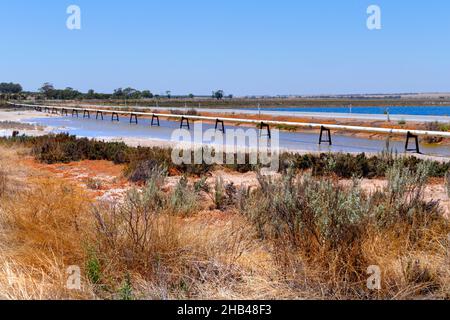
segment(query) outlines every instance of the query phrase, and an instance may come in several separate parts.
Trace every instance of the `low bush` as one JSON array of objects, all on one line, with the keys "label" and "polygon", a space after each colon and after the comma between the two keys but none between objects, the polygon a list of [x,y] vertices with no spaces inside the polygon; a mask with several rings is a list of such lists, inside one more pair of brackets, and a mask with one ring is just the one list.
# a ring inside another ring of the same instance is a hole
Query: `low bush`
[{"label": "low bush", "polygon": [[[108,292],[113,292],[113,296],[122,299],[139,299],[144,291],[144,298],[166,299],[173,298],[190,298],[202,295],[202,288],[218,285],[225,286],[239,278],[233,274],[237,272],[231,267],[235,259],[240,256],[241,232],[235,229],[230,233],[229,226],[212,234],[207,229],[204,224],[183,223],[183,215],[198,207],[194,188],[189,186],[186,179],[182,179],[172,192],[165,193],[161,191],[161,185],[164,180],[164,172],[155,171],[141,192],[137,189],[130,191],[122,202],[114,205],[109,203],[96,205],[94,209],[97,231],[95,238],[95,252],[98,252],[98,265],[102,275],[110,275],[93,278],[99,279],[104,295],[108,296]],[[134,290],[133,286],[138,282],[142,284],[140,291]]]},{"label": "low bush", "polygon": [[[125,164],[125,174],[132,182],[145,182],[148,178],[148,173],[155,166],[165,167],[170,174],[184,174],[198,176],[202,176],[218,167],[226,168],[241,173],[260,170],[261,165],[250,164],[250,154],[235,154],[233,164],[225,164],[220,166],[203,163],[199,164],[175,164],[172,160],[172,149],[156,147],[130,147],[122,143],[106,142],[79,138],[65,134],[38,137],[32,137],[0,138],[0,143],[7,144],[18,144],[30,147],[35,157],[40,161],[51,164],[60,162],[64,163],[83,160],[105,160],[112,161],[117,164]],[[346,154],[322,154],[318,155],[308,154],[303,155],[285,152],[280,155],[280,172],[286,172],[289,168],[293,168],[297,171],[311,171],[313,176],[321,176],[333,174],[341,178],[378,178],[385,177],[388,169],[396,161],[400,161],[404,167],[414,172],[421,163],[428,162],[431,177],[444,177],[450,169],[450,162],[445,163],[422,160],[412,156],[402,157],[386,152],[379,155],[369,156],[363,153],[358,155]],[[245,160],[243,164],[238,164],[238,159],[243,156]],[[194,160],[194,154],[191,154],[191,159]],[[226,154],[223,158],[228,160]]]},{"label": "low bush", "polygon": [[[403,251],[429,247],[431,237],[437,237],[442,240],[446,238],[450,228],[450,224],[444,217],[438,203],[424,198],[424,190],[431,167],[428,163],[421,163],[414,172],[403,166],[402,162],[396,161],[393,166],[387,169],[388,184],[383,190],[370,194],[363,192],[358,180],[354,178],[350,185],[344,185],[330,177],[318,178],[309,174],[297,176],[291,167],[281,179],[274,179],[258,174],[259,187],[251,192],[245,191],[240,193],[241,200],[240,211],[253,224],[261,239],[273,242],[275,257],[292,281],[296,270],[309,270],[313,273],[320,270],[320,281],[333,285],[339,291],[332,294],[358,296],[358,288],[367,278],[367,267],[373,263],[372,251],[366,248],[367,244],[373,247],[374,243],[368,244],[367,240],[377,235],[390,235],[392,243],[404,243],[407,247]],[[305,274],[299,275],[299,282],[303,281]]]},{"label": "low bush", "polygon": [[105,160],[112,161],[117,164],[121,164],[127,162],[127,153],[129,148],[123,143],[108,143],[92,140],[85,138],[78,138],[65,134],[59,134],[61,135],[48,136],[37,138],[34,140],[32,151],[40,161],[50,164],[61,162],[65,163],[73,161],[88,160]]},{"label": "low bush", "polygon": [[185,216],[189,215],[195,212],[199,208],[198,201],[198,195],[195,191],[195,188],[189,185],[187,177],[183,176],[179,181],[176,186],[170,197],[170,208],[174,213],[179,214]]},{"label": "low bush", "polygon": [[[436,121],[437,122],[430,122],[426,123],[425,128],[425,130],[430,131],[448,131],[449,126],[446,124],[441,123]],[[425,136],[424,140],[425,140],[426,143],[433,144],[439,143],[445,140],[441,137],[429,136]]]},{"label": "low bush", "polygon": [[319,154],[321,155],[307,154],[303,155],[288,153],[284,153],[280,155],[280,172],[286,172],[290,167],[300,171],[310,170],[314,176],[321,176],[333,174],[340,178],[350,178],[354,177],[361,178],[382,178],[386,176],[388,168],[392,166],[395,162],[401,163],[402,166],[409,169],[414,173],[420,164],[425,163],[429,166],[429,175],[432,177],[444,177],[446,173],[450,170],[450,162],[441,162],[424,160],[411,156],[407,157],[402,157],[390,154],[382,154],[369,157],[363,153],[357,155],[338,153],[340,154]]},{"label": "low bush", "polygon": [[199,116],[199,112],[194,108],[191,108],[187,110],[186,111],[178,109],[171,109],[170,112],[171,114],[178,115]]},{"label": "low bush", "polygon": [[136,163],[134,167],[128,166],[127,171],[127,175],[129,180],[133,182],[144,182],[148,181],[151,177],[155,169],[159,167],[160,166],[158,162],[157,161],[152,159],[153,160],[145,160],[137,162]]},{"label": "low bush", "polygon": [[214,199],[215,208],[220,210],[224,208],[226,199],[225,190],[223,179],[222,177],[217,177],[215,181],[214,195],[213,199]]}]

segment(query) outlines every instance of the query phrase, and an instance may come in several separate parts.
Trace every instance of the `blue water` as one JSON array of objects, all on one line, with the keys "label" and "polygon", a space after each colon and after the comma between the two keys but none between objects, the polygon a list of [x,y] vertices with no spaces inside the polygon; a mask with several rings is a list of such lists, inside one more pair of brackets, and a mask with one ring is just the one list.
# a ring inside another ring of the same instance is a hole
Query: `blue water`
[{"label": "blue water", "polygon": [[[80,137],[97,138],[101,139],[122,137],[123,138],[138,138],[159,141],[172,141],[172,134],[174,130],[179,129],[179,122],[161,120],[161,127],[152,127],[149,119],[139,119],[139,124],[130,124],[128,117],[121,117],[119,122],[112,122],[109,116],[105,116],[105,120],[88,119],[67,117],[49,117],[25,120],[23,122],[29,122],[45,126],[50,126],[54,128],[53,132],[56,133],[66,132]],[[301,132],[279,132],[279,142],[280,148],[295,151],[328,152],[377,153],[383,150],[386,146],[386,140],[374,140],[350,136],[343,136],[333,132],[333,146],[323,145],[318,144],[319,137],[317,132],[313,133]],[[438,146],[422,145],[421,149],[424,154],[450,157],[450,148],[443,146]],[[405,143],[404,141],[390,141],[390,147],[395,151],[403,154]],[[213,124],[203,123],[203,130],[215,128]],[[249,129],[233,126],[226,125],[227,130],[232,129]]]},{"label": "blue water", "polygon": [[[351,109],[347,107],[322,107],[288,108],[265,108],[262,110],[275,111],[307,112],[320,112],[343,113],[368,114],[386,114],[387,109],[391,115],[415,115],[438,116],[450,116],[450,106],[402,106],[380,107],[357,107],[353,106]],[[259,109],[253,108],[254,111]]]}]

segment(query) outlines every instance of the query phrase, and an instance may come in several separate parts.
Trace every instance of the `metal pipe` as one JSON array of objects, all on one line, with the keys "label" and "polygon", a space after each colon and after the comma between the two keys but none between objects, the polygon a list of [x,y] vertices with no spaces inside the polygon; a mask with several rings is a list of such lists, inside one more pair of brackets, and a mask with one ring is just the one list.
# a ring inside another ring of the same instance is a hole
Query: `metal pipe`
[{"label": "metal pipe", "polygon": [[[264,120],[264,124],[271,125],[280,125],[293,126],[314,129],[321,129],[324,125],[327,129],[340,130],[344,130],[362,132],[367,132],[389,134],[407,135],[408,133],[419,136],[430,136],[450,138],[450,132],[445,132],[422,130],[418,130],[396,129],[356,126],[327,124],[327,125],[316,123],[303,123],[282,121]],[[173,119],[183,119],[198,120],[215,121],[218,119],[228,122],[236,122],[260,125],[261,124],[261,120],[231,118],[222,117],[224,118],[198,116],[167,114],[162,114],[138,112],[130,112],[113,110],[89,109],[91,111],[98,111],[106,113],[123,114],[128,115],[132,113],[136,115],[148,116],[152,116],[152,115],[164,118]],[[35,108],[37,105],[21,104],[8,102],[8,104],[24,107]],[[63,107],[45,106],[40,106],[44,108],[52,108],[63,109]],[[84,108],[72,108],[75,110],[83,111],[88,109]]]}]

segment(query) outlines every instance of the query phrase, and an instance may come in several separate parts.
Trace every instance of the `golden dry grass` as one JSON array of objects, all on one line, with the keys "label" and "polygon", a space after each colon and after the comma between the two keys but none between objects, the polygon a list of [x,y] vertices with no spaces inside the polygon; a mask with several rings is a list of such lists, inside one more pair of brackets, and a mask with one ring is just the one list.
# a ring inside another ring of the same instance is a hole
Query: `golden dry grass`
[{"label": "golden dry grass", "polygon": [[[0,298],[9,299],[277,299],[373,299],[381,298],[402,299],[426,298],[445,299],[450,298],[450,277],[447,235],[450,231],[447,224],[433,224],[425,226],[398,225],[383,232],[369,228],[364,233],[363,240],[353,247],[347,247],[345,254],[324,250],[309,251],[304,248],[295,248],[278,239],[260,239],[255,226],[246,218],[232,210],[216,214],[204,208],[189,216],[176,215],[168,210],[149,209],[145,201],[136,205],[136,210],[124,210],[123,203],[97,203],[91,200],[85,190],[65,180],[27,168],[17,168],[15,163],[27,150],[6,149],[0,146],[0,182],[4,187],[0,197]],[[381,291],[369,291],[366,286],[367,275],[359,273],[359,278],[344,278],[355,268],[367,268],[369,264],[381,266],[383,274]],[[68,277],[67,268],[72,265],[81,266],[82,290],[69,290],[66,285]],[[368,265],[358,266],[357,261],[364,261]]]},{"label": "golden dry grass", "polygon": [[[258,274],[256,266],[266,266],[270,257],[255,238],[251,228],[241,219],[231,219],[226,221],[188,220],[167,213],[151,216],[148,225],[148,238],[144,248],[137,247],[128,224],[122,218],[114,217],[112,204],[103,205],[91,203],[84,190],[63,180],[32,171],[25,173],[22,167],[20,179],[26,178],[26,183],[1,197],[0,210],[0,274],[0,297],[7,299],[66,299],[121,298],[121,289],[127,276],[131,276],[134,298],[147,299],[192,298],[256,298],[281,296],[276,283],[262,273]],[[66,289],[67,276],[67,268],[72,265],[80,266],[82,271],[82,291]],[[100,283],[93,283],[89,276],[92,272],[90,262],[94,259],[99,261]],[[19,154],[10,148],[7,156],[2,158],[2,165],[11,169]],[[99,214],[108,229],[100,229]],[[11,176],[16,176],[17,172],[11,172]],[[272,270],[267,270],[267,274],[273,274]]]},{"label": "golden dry grass", "polygon": [[70,292],[65,288],[67,267],[71,265],[82,265],[84,258],[82,243],[86,233],[89,233],[89,222],[86,215],[87,204],[77,191],[68,186],[46,178],[39,178],[31,183],[33,188],[24,192],[17,192],[3,199],[0,208],[0,223],[2,227],[0,265],[6,277],[2,277],[3,281],[0,285],[0,294],[5,297],[13,299],[54,299],[88,297],[85,292]]}]

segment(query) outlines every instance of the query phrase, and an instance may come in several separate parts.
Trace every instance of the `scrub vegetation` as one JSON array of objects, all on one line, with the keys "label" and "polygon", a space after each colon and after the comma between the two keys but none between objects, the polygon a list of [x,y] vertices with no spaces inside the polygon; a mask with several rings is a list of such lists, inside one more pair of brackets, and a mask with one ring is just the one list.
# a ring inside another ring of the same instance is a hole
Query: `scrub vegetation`
[{"label": "scrub vegetation", "polygon": [[[174,165],[171,159],[172,152],[171,148],[151,147],[130,147],[123,143],[97,141],[84,138],[79,138],[66,134],[35,137],[0,138],[0,143],[12,146],[30,147],[37,160],[47,164],[62,163],[84,160],[106,160],[126,165],[126,175],[134,182],[145,182],[148,178],[148,173],[154,166],[161,165],[167,168],[169,172],[175,172],[189,175],[200,176],[222,167],[242,173],[259,170],[261,166],[245,164],[221,165],[208,165],[204,163],[195,165]],[[444,163],[436,161],[423,160],[413,156],[403,157],[388,151],[385,151],[378,155],[369,156],[363,153],[358,155],[346,154],[308,154],[284,153],[280,155],[280,172],[286,173],[288,169],[293,169],[299,172],[310,170],[314,176],[333,174],[340,178],[379,178],[386,177],[389,168],[395,163],[401,163],[402,166],[415,172],[421,164],[426,163],[430,167],[429,176],[443,178],[450,169],[450,163]]]},{"label": "scrub vegetation", "polygon": [[[170,151],[156,148],[131,148],[121,144],[97,142],[61,135],[36,138],[1,139],[0,146],[0,297],[8,299],[238,299],[416,299],[421,298],[450,299],[450,272],[448,256],[450,225],[441,203],[424,195],[430,177],[448,177],[447,165],[413,158],[401,158],[387,153],[376,157],[341,155],[283,155],[283,165],[279,174],[271,176],[262,175],[257,168],[250,168],[247,172],[256,172],[258,182],[256,186],[235,185],[217,176],[208,184],[208,179],[218,168],[191,169],[171,166],[169,159]],[[118,201],[90,197],[88,191],[73,182],[17,164],[25,157],[31,156],[41,163],[66,163],[71,161],[104,159],[125,165],[125,173],[133,183],[133,187]],[[68,266],[80,266],[82,279],[79,291],[67,288]],[[378,266],[381,270],[381,288],[377,290],[367,289],[368,266]],[[382,177],[386,184],[371,193],[361,186],[364,177]]]}]

